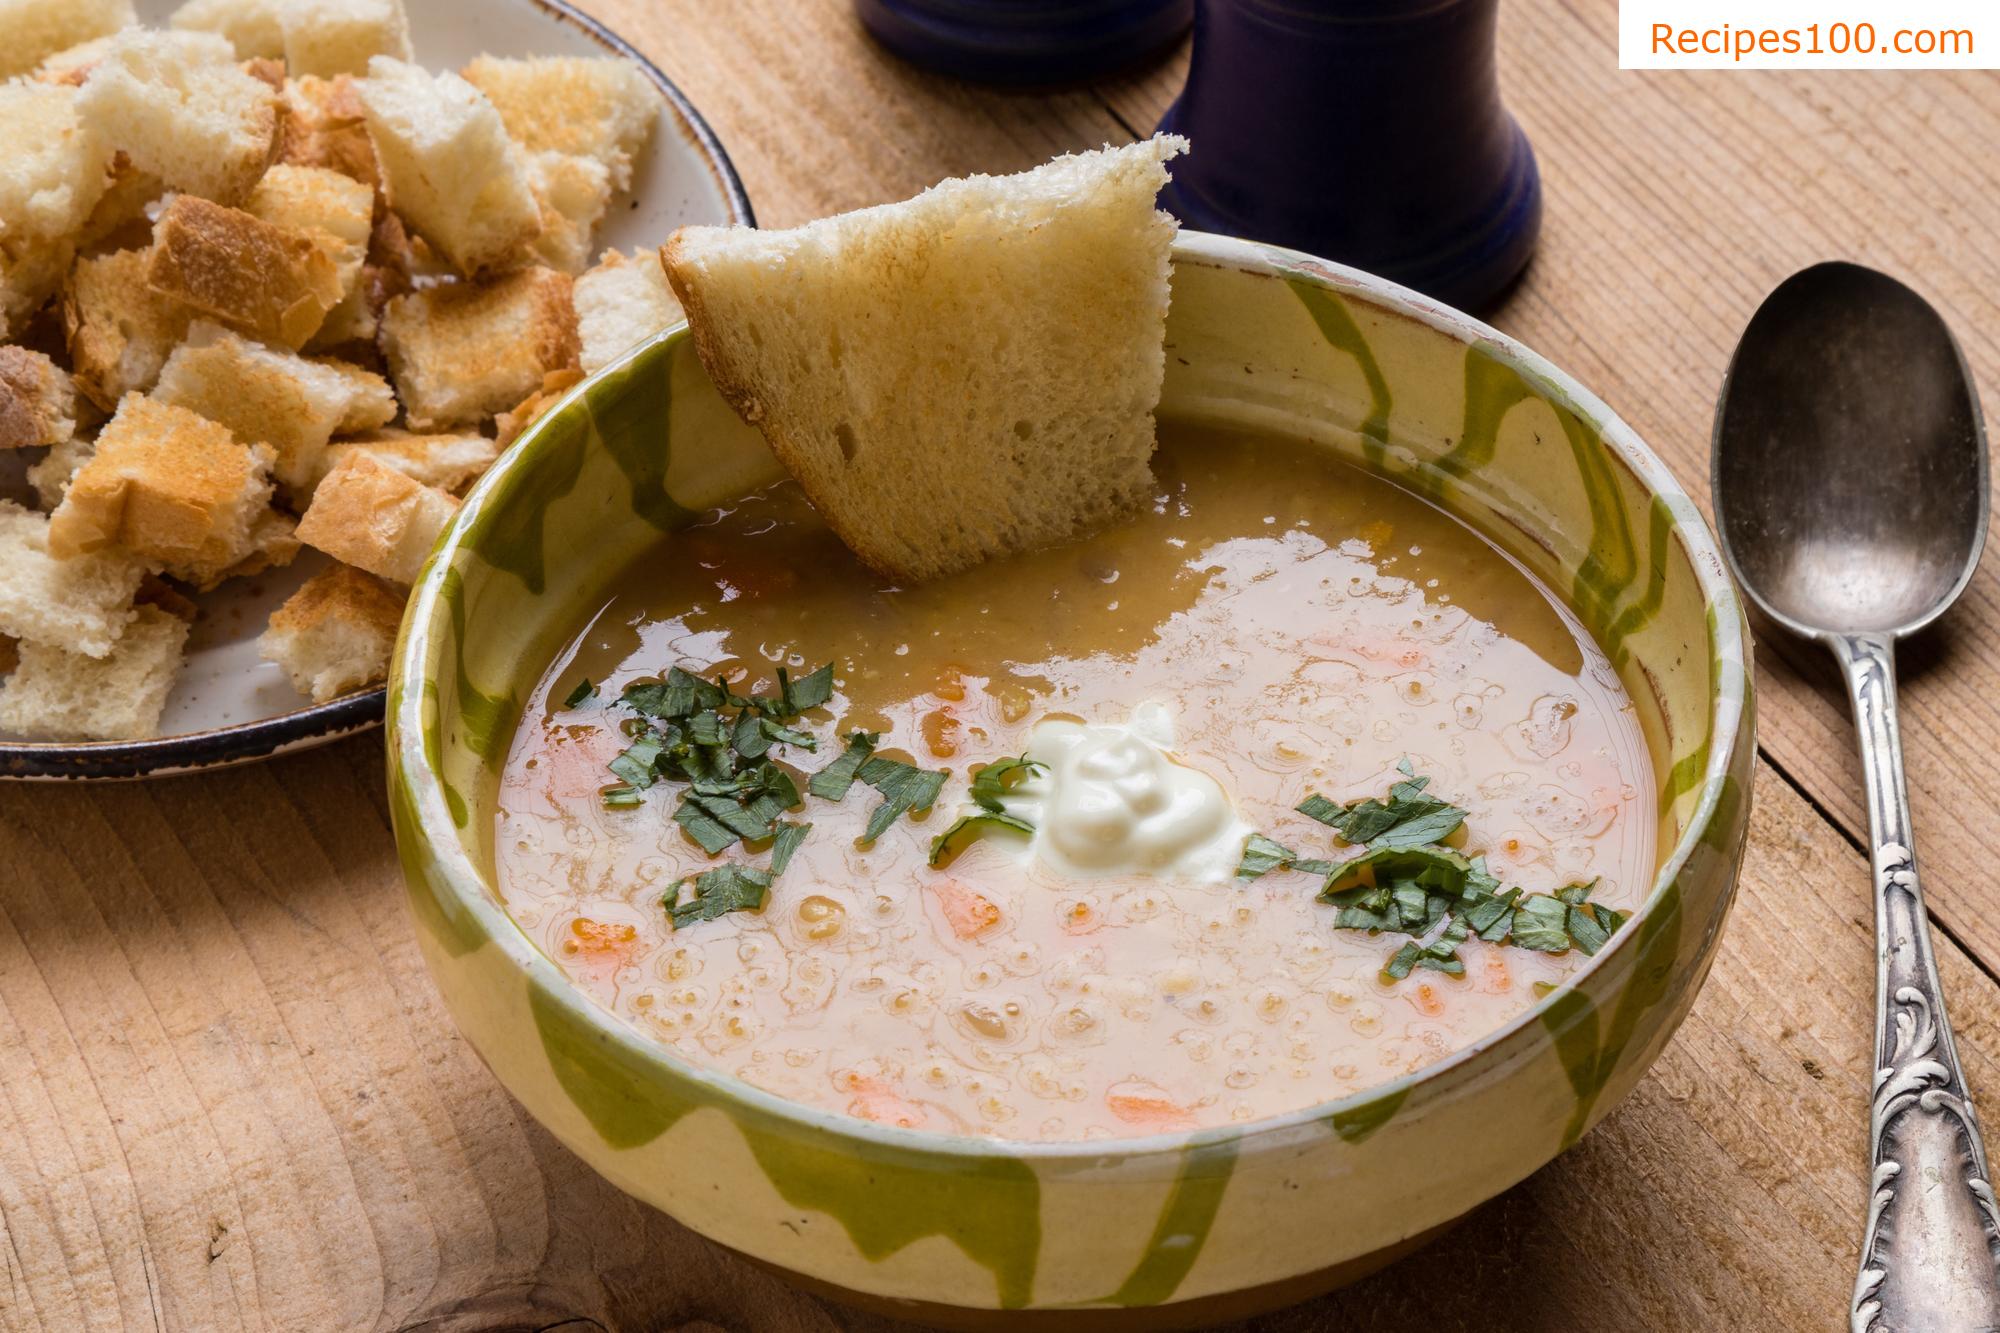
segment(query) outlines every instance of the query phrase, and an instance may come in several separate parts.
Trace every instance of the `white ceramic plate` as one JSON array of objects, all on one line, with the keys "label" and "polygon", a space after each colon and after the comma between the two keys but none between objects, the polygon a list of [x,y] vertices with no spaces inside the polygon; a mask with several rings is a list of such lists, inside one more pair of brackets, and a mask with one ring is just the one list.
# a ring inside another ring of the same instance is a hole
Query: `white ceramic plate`
[{"label": "white ceramic plate", "polygon": [[[380,725],[384,693],[377,688],[317,706],[296,692],[280,668],[259,658],[255,643],[267,617],[300,583],[325,566],[324,558],[306,551],[290,568],[234,582],[198,600],[203,611],[190,638],[187,662],[166,707],[159,739],[121,743],[26,743],[0,733],[0,778],[87,779],[148,777],[251,761]],[[622,54],[636,59],[661,94],[663,111],[629,192],[614,199],[596,243],[602,248],[658,245],[679,224],[753,221],[749,202],[724,150],[694,108],[669,80],[615,35],[560,0],[408,0],[416,62],[430,69],[457,69],[483,52],[501,56]],[[137,0],[139,18],[149,25],[163,25],[179,0]],[[10,491],[24,464],[0,455],[0,491]]]}]

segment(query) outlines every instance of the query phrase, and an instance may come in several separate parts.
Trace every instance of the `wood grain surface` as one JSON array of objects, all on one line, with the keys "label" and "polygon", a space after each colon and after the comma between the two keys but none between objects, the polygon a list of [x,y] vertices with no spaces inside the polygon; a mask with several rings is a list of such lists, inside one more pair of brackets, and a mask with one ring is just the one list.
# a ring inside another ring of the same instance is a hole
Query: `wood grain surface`
[{"label": "wood grain surface", "polygon": [[[659,1328],[699,1333],[892,1328],[801,1295],[619,1195],[528,1121],[451,1029],[410,937],[384,806],[379,738],[365,737],[246,770],[139,785],[75,789],[0,785],[0,1329]],[[1816,655],[1765,635],[1758,656],[1762,756],[1742,892],[1712,976],[1691,1018],[1640,1089],[1576,1150],[1469,1219],[1449,1240],[1345,1292],[1253,1323],[1260,1333],[1340,1327],[1527,1329],[1830,1328],[1843,1319],[1861,1218],[1874,966],[1858,770],[1834,675]],[[1594,386],[1704,496],[1711,406],[1734,338],[1763,294],[1797,266],[1837,256],[1883,266],[1937,300],[1989,389],[1999,369],[2000,82],[1988,74],[1618,74],[1614,5],[1512,0],[1502,17],[1503,87],[1540,153],[1548,204],[1540,257],[1495,321]],[[678,80],[723,137],[767,226],[906,195],[949,173],[1008,170],[1150,129],[1179,85],[1184,57],[1113,85],[1053,95],[985,92],[905,70],[866,43],[841,0],[594,0],[590,7]],[[1957,612],[1904,661],[1909,778],[1954,1020],[1976,1097],[2000,1107],[2000,934],[1983,868],[2000,840],[2000,564],[1989,562]]]}]

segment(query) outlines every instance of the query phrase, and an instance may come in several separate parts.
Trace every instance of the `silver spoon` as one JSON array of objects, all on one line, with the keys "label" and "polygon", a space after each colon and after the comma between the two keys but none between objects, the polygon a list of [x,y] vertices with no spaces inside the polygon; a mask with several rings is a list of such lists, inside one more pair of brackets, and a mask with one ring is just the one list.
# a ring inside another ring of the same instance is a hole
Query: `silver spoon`
[{"label": "silver spoon", "polygon": [[1713,443],[1713,492],[1724,549],[1743,587],[1766,614],[1791,632],[1826,643],[1840,661],[1858,726],[1873,846],[1878,954],[1877,1060],[1871,1121],[1872,1171],[1867,1223],[1851,1312],[1853,1333],[2000,1329],[2000,1282],[1993,1248],[2000,1224],[1981,1139],[1946,1019],[1917,872],[1897,725],[1893,644],[1946,611],[1978,565],[1988,522],[1988,463],[1977,397],[1958,348],[1937,312],[1909,288],[1866,267],[1829,262],[1801,271],[1772,292],[1744,331],[1725,381]]}]

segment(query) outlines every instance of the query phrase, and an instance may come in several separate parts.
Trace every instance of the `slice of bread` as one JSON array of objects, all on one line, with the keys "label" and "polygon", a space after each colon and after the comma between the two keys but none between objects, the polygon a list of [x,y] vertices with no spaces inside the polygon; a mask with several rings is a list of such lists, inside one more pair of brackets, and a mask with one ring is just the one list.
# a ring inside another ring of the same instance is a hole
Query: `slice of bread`
[{"label": "slice of bread", "polygon": [[145,275],[154,291],[262,340],[296,350],[316,332],[342,296],[337,268],[313,238],[269,224],[245,212],[186,195],[177,197],[155,224],[153,253]]},{"label": "slice of bread", "polygon": [[111,411],[130,392],[150,390],[171,351],[187,334],[190,312],[176,300],[152,291],[145,279],[153,254],[150,248],[121,250],[76,260],[62,296],[63,321],[76,385],[100,410]]},{"label": "slice of bread", "polygon": [[220,35],[230,42],[238,59],[245,61],[260,58],[282,58],[285,54],[282,21],[285,0],[187,0],[170,16],[170,26],[177,30],[204,31]]},{"label": "slice of bread", "polygon": [[270,617],[267,630],[259,639],[260,656],[283,667],[297,691],[319,703],[383,682],[406,600],[402,592],[381,580],[349,566],[337,564],[310,579]]},{"label": "slice of bread", "polygon": [[0,0],[0,80],[34,71],[47,57],[95,38],[113,33],[137,21],[131,0]]},{"label": "slice of bread", "polygon": [[282,12],[284,54],[289,70],[295,75],[329,76],[366,73],[371,58],[380,56],[408,62],[412,57],[406,17],[401,0],[285,0]]},{"label": "slice of bread", "polygon": [[578,316],[581,367],[587,375],[603,368],[631,347],[683,318],[682,308],[668,284],[657,251],[643,250],[628,258],[616,250],[607,251],[598,264],[576,280],[572,299]]},{"label": "slice of bread", "polygon": [[389,301],[382,319],[382,344],[397,391],[414,430],[428,432],[460,424],[475,423],[512,408],[540,388],[547,373],[577,367],[576,315],[571,300],[573,278],[546,268],[530,268],[486,282],[449,284],[422,288]]},{"label": "slice of bread", "polygon": [[78,94],[71,88],[31,82],[0,84],[0,142],[8,146],[0,158],[0,238],[65,239],[81,229],[107,186],[111,150],[99,134],[78,114]]},{"label": "slice of bread", "polygon": [[120,550],[108,550],[71,559],[57,559],[49,553],[49,517],[0,500],[0,634],[91,657],[102,657],[110,653],[133,618],[132,602],[145,571],[142,561]]},{"label": "slice of bread", "polygon": [[724,397],[763,434],[835,532],[872,568],[897,581],[938,577],[994,556],[1059,543],[1135,511],[1152,493],[1153,412],[1161,393],[1173,220],[1153,207],[1169,158],[1187,147],[1181,138],[1158,137],[1134,145],[1068,156],[1017,176],[949,180],[914,198],[775,232],[713,227],[682,227],[662,251],[668,278],[686,308],[701,359]]},{"label": "slice of bread", "polygon": [[550,267],[572,274],[581,273],[589,264],[596,233],[608,207],[611,195],[609,171],[596,159],[544,151],[528,156],[528,176],[540,211],[541,233],[532,244],[533,253]]},{"label": "slice of bread", "polygon": [[253,523],[266,511],[273,490],[268,475],[272,454],[264,445],[244,446],[226,428],[188,410],[129,394],[99,436],[94,454],[72,478],[65,499],[50,517],[49,548],[60,560],[118,545],[173,575],[201,581],[247,557],[254,548]]},{"label": "slice of bread", "polygon": [[529,152],[549,151],[594,158],[607,168],[614,190],[630,188],[634,159],[647,142],[663,100],[635,62],[621,58],[557,57],[514,59],[480,56],[465,67],[463,77],[485,94],[501,115],[508,133]]},{"label": "slice of bread", "polygon": [[203,32],[150,32],[136,29],[121,35],[91,70],[77,98],[84,120],[110,145],[127,154],[134,165],[181,192],[229,205],[245,197],[268,165],[275,146],[277,95],[272,88],[235,65],[228,41]]},{"label": "slice of bread", "polygon": [[366,125],[366,113],[350,77],[342,75],[330,80],[307,76],[288,80],[283,90],[281,119],[276,160],[290,165],[331,169],[375,187],[381,177]]},{"label": "slice of bread", "polygon": [[112,653],[97,659],[26,641],[19,646],[19,663],[0,685],[0,731],[24,737],[71,740],[139,740],[157,735],[163,709],[180,666],[189,628],[187,622],[156,606],[140,607]]},{"label": "slice of bread", "polygon": [[540,208],[530,187],[522,157],[508,137],[500,116],[477,89],[450,73],[434,75],[403,61],[378,57],[369,63],[369,76],[353,85],[367,113],[367,124],[391,207],[464,275],[513,263],[541,232]]},{"label": "slice of bread", "polygon": [[59,506],[74,475],[94,453],[95,441],[81,436],[73,436],[53,446],[43,458],[28,469],[26,476],[36,495],[38,506],[43,512],[51,512]]},{"label": "slice of bread", "polygon": [[[335,367],[260,344],[208,323],[193,325],[188,341],[174,351],[163,369],[152,395],[159,402],[192,411],[227,428],[239,441],[267,445],[273,454],[272,476],[295,494],[303,494],[321,472],[323,450],[369,387]],[[356,368],[358,373],[388,391],[380,379]]]},{"label": "slice of bread", "polygon": [[0,450],[58,445],[72,437],[76,428],[75,390],[70,376],[45,354],[14,345],[0,345]]},{"label": "slice of bread", "polygon": [[413,584],[437,538],[459,504],[455,496],[421,483],[366,453],[356,452],[347,455],[321,480],[296,534],[301,541],[346,563],[396,583]]},{"label": "slice of bread", "polygon": [[349,453],[364,453],[426,486],[457,493],[486,471],[500,454],[498,441],[477,433],[415,435],[397,431],[384,431],[363,438],[336,442],[325,451],[326,471],[332,471]]}]

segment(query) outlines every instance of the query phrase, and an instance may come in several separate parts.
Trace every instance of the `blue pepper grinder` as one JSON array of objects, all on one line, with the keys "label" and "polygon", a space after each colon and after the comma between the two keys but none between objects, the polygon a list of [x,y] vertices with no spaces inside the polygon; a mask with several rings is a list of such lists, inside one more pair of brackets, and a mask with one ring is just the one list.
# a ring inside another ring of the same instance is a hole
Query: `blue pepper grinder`
[{"label": "blue pepper grinder", "polygon": [[1190,228],[1238,235],[1305,251],[1388,277],[1451,305],[1474,310],[1492,305],[1527,265],[1539,231],[1542,195],[1533,150],[1498,96],[1495,47],[1497,0],[1196,0],[1193,49],[1186,87],[1159,127],[1189,137],[1193,151],[1175,164],[1160,202]]},{"label": "blue pepper grinder", "polygon": [[920,68],[978,82],[1018,86],[1072,85],[1118,73],[1163,53],[1189,28],[1194,0],[855,0],[855,10],[864,27],[887,49]]}]

